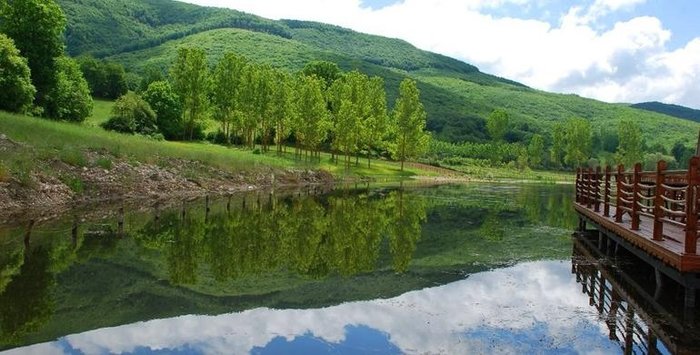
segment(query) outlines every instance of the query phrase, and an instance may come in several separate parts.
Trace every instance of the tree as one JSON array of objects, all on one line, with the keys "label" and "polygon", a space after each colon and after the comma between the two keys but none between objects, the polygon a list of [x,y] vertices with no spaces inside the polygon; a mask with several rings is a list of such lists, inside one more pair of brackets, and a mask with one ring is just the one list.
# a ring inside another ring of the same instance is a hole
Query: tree
[{"label": "tree", "polygon": [[182,106],[179,98],[167,81],[157,81],[150,84],[142,96],[156,114],[156,123],[160,131],[167,140],[179,140],[183,138],[184,125],[182,121]]},{"label": "tree", "polygon": [[587,161],[590,155],[591,147],[591,129],[589,121],[579,118],[574,118],[567,121],[565,135],[565,155],[564,159],[567,164],[574,167],[580,167]]},{"label": "tree", "polygon": [[9,111],[22,113],[27,111],[31,107],[36,91],[35,87],[31,83],[30,71],[26,59],[20,56],[18,49],[14,45],[14,41],[0,32],[0,74],[0,109]]},{"label": "tree", "polygon": [[295,118],[295,131],[297,140],[309,151],[313,153],[317,151],[319,145],[323,140],[327,134],[328,122],[326,104],[322,90],[323,84],[322,80],[314,76],[300,76],[296,93],[295,107],[296,109]]},{"label": "tree", "polygon": [[293,92],[292,81],[288,74],[281,71],[274,71],[272,79],[272,89],[273,89],[270,108],[271,108],[270,115],[273,121],[275,128],[275,141],[277,145],[277,149],[278,153],[282,153],[285,140],[290,135],[291,118],[293,114]]},{"label": "tree", "polygon": [[63,35],[66,23],[65,17],[60,7],[54,0],[22,0],[20,1],[3,1],[4,6],[0,6],[0,31],[13,39],[22,56],[27,58],[33,84],[37,91],[35,101],[38,107],[47,108],[47,96],[55,92],[58,81],[57,58],[62,56],[64,52]]},{"label": "tree", "polygon": [[618,132],[619,142],[616,153],[616,158],[617,162],[629,167],[633,166],[636,162],[641,162],[644,158],[642,150],[642,139],[641,130],[637,124],[630,120],[621,120],[618,125]]},{"label": "tree", "polygon": [[362,122],[368,112],[367,105],[367,98],[366,85],[368,78],[363,74],[357,71],[353,71],[348,73],[338,80],[336,80],[328,91],[330,106],[333,110],[334,117],[333,128],[333,148],[338,151],[342,151],[345,155],[345,162],[346,168],[349,168],[349,155],[357,151],[361,134],[363,130],[362,126]]},{"label": "tree", "polygon": [[175,62],[171,69],[170,73],[174,90],[179,96],[182,103],[185,128],[184,136],[191,140],[193,139],[195,126],[200,121],[204,119],[204,115],[208,109],[208,96],[210,84],[209,72],[206,55],[203,49],[197,48],[182,47],[178,50],[178,54]]},{"label": "tree", "polygon": [[126,73],[123,67],[119,64],[102,60],[98,60],[93,57],[88,55],[77,57],[76,59],[93,95],[96,97],[108,99],[116,99],[123,95],[128,91],[127,84]]},{"label": "tree", "polygon": [[56,84],[45,98],[46,111],[45,112],[48,117],[61,120],[65,120],[77,122],[81,122],[91,114],[93,106],[93,102],[87,82],[83,77],[77,62],[73,59],[68,57],[61,57],[56,59]]},{"label": "tree", "polygon": [[490,137],[495,141],[502,141],[508,129],[509,117],[507,112],[501,109],[496,109],[491,113],[487,119],[486,126],[488,132]]},{"label": "tree", "polygon": [[341,75],[341,71],[337,64],[332,62],[324,61],[312,61],[307,63],[303,69],[301,74],[308,76],[316,76],[323,81],[323,90],[330,88],[333,82],[338,79]]},{"label": "tree", "polygon": [[373,77],[368,80],[366,87],[367,101],[367,115],[363,124],[361,137],[361,141],[367,152],[367,156],[368,168],[371,167],[371,158],[373,148],[385,148],[384,140],[389,130],[390,126],[389,117],[387,112],[386,95],[384,87],[384,80],[380,77]]},{"label": "tree", "polygon": [[429,139],[429,135],[424,131],[426,124],[426,113],[419,98],[420,94],[415,82],[411,79],[406,78],[400,83],[399,94],[395,104],[393,114],[397,132],[394,156],[401,161],[401,170],[403,171],[405,160],[415,157],[424,152],[428,145]]},{"label": "tree", "polygon": [[563,158],[564,157],[565,139],[566,134],[564,126],[560,123],[556,123],[553,127],[552,134],[552,145],[550,151],[550,159],[552,163],[557,167],[561,167]]},{"label": "tree", "polygon": [[544,140],[542,136],[538,134],[534,134],[532,137],[527,149],[529,163],[534,167],[539,167],[542,162],[542,158],[544,151]]},{"label": "tree", "polygon": [[106,129],[126,133],[137,133],[149,135],[157,132],[156,119],[156,114],[152,109],[148,103],[135,93],[129,92],[118,99],[115,104],[112,110],[112,115],[108,121],[102,125]]},{"label": "tree", "polygon": [[240,93],[244,82],[244,74],[246,69],[247,63],[245,59],[232,53],[226,53],[216,66],[213,74],[212,101],[214,108],[214,118],[221,123],[221,130],[225,137],[227,144],[230,144],[231,132],[233,128],[236,117],[240,117],[241,113]]}]

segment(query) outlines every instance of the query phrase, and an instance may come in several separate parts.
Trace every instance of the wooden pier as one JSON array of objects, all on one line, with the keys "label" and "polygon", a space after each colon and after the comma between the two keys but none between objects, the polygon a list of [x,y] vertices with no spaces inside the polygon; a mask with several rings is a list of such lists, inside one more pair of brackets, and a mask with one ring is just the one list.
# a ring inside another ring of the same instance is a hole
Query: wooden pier
[{"label": "wooden pier", "polygon": [[700,256],[698,252],[698,209],[700,205],[700,157],[692,157],[688,170],[667,170],[665,161],[658,162],[656,171],[642,171],[641,164],[636,164],[632,172],[626,172],[623,166],[618,166],[614,172],[610,167],[577,171],[575,209],[579,215],[579,230],[584,231],[587,225],[591,225],[599,231],[599,246],[616,247],[623,247],[650,264],[659,272],[663,273],[680,283],[688,289],[686,300],[688,306],[693,307],[695,303],[695,290],[700,288]]}]

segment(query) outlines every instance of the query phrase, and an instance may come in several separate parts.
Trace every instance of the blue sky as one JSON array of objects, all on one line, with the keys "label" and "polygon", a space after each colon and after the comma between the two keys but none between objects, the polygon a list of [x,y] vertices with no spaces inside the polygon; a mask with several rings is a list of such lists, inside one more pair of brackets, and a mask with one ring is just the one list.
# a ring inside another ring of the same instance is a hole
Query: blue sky
[{"label": "blue sky", "polygon": [[585,0],[567,1],[545,0],[223,0],[185,0],[193,3],[233,8],[273,19],[287,18],[330,23],[363,32],[404,39],[419,48],[447,55],[478,66],[482,71],[518,81],[535,88],[555,92],[576,94],[609,102],[626,102],[659,101],[700,108],[700,0]]}]

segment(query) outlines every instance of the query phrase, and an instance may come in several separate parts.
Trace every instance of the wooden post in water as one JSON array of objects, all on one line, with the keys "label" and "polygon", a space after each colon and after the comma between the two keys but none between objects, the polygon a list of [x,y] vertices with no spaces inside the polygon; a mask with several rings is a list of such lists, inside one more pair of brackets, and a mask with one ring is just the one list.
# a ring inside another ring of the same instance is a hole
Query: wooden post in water
[{"label": "wooden post in water", "polygon": [[616,205],[615,220],[618,224],[622,222],[622,216],[624,211],[621,209],[622,205],[622,197],[623,187],[622,182],[624,174],[624,166],[622,164],[618,165],[616,179],[616,185],[617,190],[616,197]]},{"label": "wooden post in water", "polygon": [[654,206],[654,219],[653,240],[659,241],[663,240],[663,224],[664,212],[662,208],[664,205],[664,199],[663,199],[665,192],[664,186],[665,180],[665,170],[667,169],[667,165],[665,161],[661,160],[657,164],[656,182]]},{"label": "wooden post in water", "polygon": [[610,208],[609,203],[610,205],[611,179],[611,168],[608,164],[605,169],[604,193],[603,203],[604,203],[603,209],[605,217],[610,217]]},{"label": "wooden post in water", "polygon": [[696,254],[697,248],[697,224],[698,220],[697,209],[697,196],[698,174],[698,170],[700,167],[700,157],[694,155],[690,161],[688,173],[688,185],[686,195],[686,224],[685,247],[685,254]]},{"label": "wooden post in water", "polygon": [[594,206],[594,211],[599,213],[600,209],[600,182],[601,170],[600,166],[596,166],[595,174],[593,180],[593,186],[592,193],[594,201],[593,200]]},{"label": "wooden post in water", "polygon": [[639,230],[640,221],[639,206],[640,183],[641,181],[641,172],[642,168],[641,163],[637,163],[634,167],[633,183],[632,200],[632,210],[631,214],[632,219],[631,224],[631,229],[636,231]]},{"label": "wooden post in water", "polygon": [[577,203],[581,203],[581,177],[582,169],[577,167],[576,174],[575,188],[576,194],[576,201]]}]

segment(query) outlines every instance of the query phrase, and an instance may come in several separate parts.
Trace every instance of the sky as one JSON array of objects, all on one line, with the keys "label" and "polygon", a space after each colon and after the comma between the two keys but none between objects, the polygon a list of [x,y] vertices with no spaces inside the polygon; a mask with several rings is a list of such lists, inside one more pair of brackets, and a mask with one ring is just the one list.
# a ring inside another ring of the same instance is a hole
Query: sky
[{"label": "sky", "polygon": [[700,109],[700,1],[692,0],[381,0],[185,0],[196,4],[231,8],[273,19],[291,19],[308,20],[334,24],[362,32],[403,39],[419,48],[447,55],[475,65],[484,72],[515,80],[537,89],[562,93],[571,93],[604,101],[632,103],[647,101],[661,101]]}]

